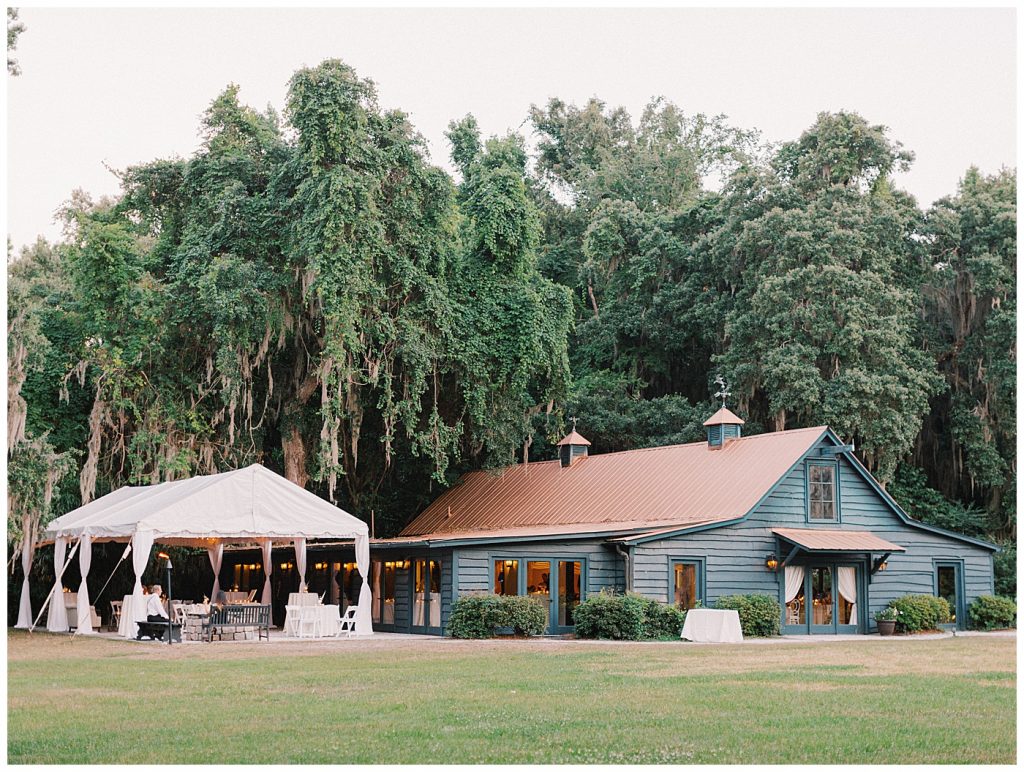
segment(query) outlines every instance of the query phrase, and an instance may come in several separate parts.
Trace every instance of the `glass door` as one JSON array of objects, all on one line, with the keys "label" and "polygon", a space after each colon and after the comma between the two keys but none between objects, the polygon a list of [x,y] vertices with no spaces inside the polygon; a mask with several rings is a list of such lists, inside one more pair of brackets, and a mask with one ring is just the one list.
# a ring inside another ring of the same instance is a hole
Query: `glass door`
[{"label": "glass door", "polygon": [[550,631],[552,614],[551,573],[551,563],[547,561],[527,561],[526,568],[527,595],[541,601],[546,613],[546,629]]},{"label": "glass door", "polygon": [[582,565],[581,561],[558,560],[557,583],[557,596],[555,617],[557,621],[553,632],[570,632],[574,625],[574,611],[581,601],[582,595]]},{"label": "glass door", "polygon": [[440,632],[441,594],[441,565],[439,560],[416,559],[412,561],[412,632],[423,633]]},{"label": "glass door", "polygon": [[834,633],[835,617],[835,601],[833,589],[833,574],[831,566],[812,566],[808,573],[810,603],[809,608],[810,633]]},{"label": "glass door", "polygon": [[962,588],[962,568],[960,562],[950,562],[946,563],[937,563],[935,570],[935,594],[939,597],[945,599],[949,605],[951,616],[950,621],[939,625],[943,628],[954,628],[963,629],[965,618],[964,602]]},{"label": "glass door", "polygon": [[848,634],[857,633],[860,629],[861,568],[859,564],[822,563],[803,566],[786,566],[784,591],[785,595],[783,632],[787,634]]}]

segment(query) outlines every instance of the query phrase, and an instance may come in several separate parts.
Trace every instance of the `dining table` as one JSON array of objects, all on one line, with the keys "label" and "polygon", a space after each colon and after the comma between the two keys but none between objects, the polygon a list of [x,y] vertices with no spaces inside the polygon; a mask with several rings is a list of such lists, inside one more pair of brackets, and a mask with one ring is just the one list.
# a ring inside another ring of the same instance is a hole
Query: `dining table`
[{"label": "dining table", "polygon": [[738,611],[727,609],[723,610],[715,609],[694,608],[687,611],[681,633],[681,638],[694,642],[709,643],[739,643],[743,642],[743,636]]},{"label": "dining table", "polygon": [[238,604],[246,601],[249,596],[249,591],[221,591],[224,598],[224,604],[229,605]]}]

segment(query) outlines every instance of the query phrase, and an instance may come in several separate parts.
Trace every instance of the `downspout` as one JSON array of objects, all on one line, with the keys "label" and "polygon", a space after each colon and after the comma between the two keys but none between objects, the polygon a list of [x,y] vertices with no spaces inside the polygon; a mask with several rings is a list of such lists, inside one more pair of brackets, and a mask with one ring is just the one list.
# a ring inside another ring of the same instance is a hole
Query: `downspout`
[{"label": "downspout", "polygon": [[631,568],[631,546],[624,551],[621,545],[616,544],[615,547],[617,553],[623,557],[624,563],[625,576],[626,592],[633,592],[633,578]]}]

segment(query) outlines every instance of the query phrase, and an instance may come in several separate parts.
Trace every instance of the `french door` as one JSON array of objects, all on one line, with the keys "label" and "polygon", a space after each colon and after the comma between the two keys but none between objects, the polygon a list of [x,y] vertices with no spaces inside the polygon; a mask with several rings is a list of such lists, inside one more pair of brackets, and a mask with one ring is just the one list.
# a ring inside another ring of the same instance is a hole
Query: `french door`
[{"label": "french door", "polygon": [[857,601],[862,595],[861,566],[856,564],[833,562],[816,562],[805,565],[787,566],[785,573],[785,599],[783,632],[790,634],[830,634],[859,632],[862,602]]},{"label": "french door", "polygon": [[413,559],[411,567],[412,577],[411,588],[411,631],[417,633],[440,634],[441,622],[441,564],[439,560],[431,559]]},{"label": "french door", "polygon": [[550,634],[571,632],[574,628],[574,610],[582,599],[584,564],[582,560],[564,559],[538,560],[501,558],[493,560],[494,592],[501,595],[527,595],[539,601],[545,610],[546,620],[546,631]]}]

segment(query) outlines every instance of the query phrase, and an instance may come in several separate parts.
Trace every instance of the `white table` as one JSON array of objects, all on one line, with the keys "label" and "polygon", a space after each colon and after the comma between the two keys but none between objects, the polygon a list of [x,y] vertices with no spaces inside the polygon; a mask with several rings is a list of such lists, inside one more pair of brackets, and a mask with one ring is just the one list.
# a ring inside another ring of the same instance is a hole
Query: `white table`
[{"label": "white table", "polygon": [[235,605],[246,601],[249,595],[249,591],[223,591],[222,594],[224,598],[225,605]]},{"label": "white table", "polygon": [[738,612],[733,610],[702,609],[688,609],[681,633],[681,638],[696,642],[738,643],[743,641],[743,637]]}]

